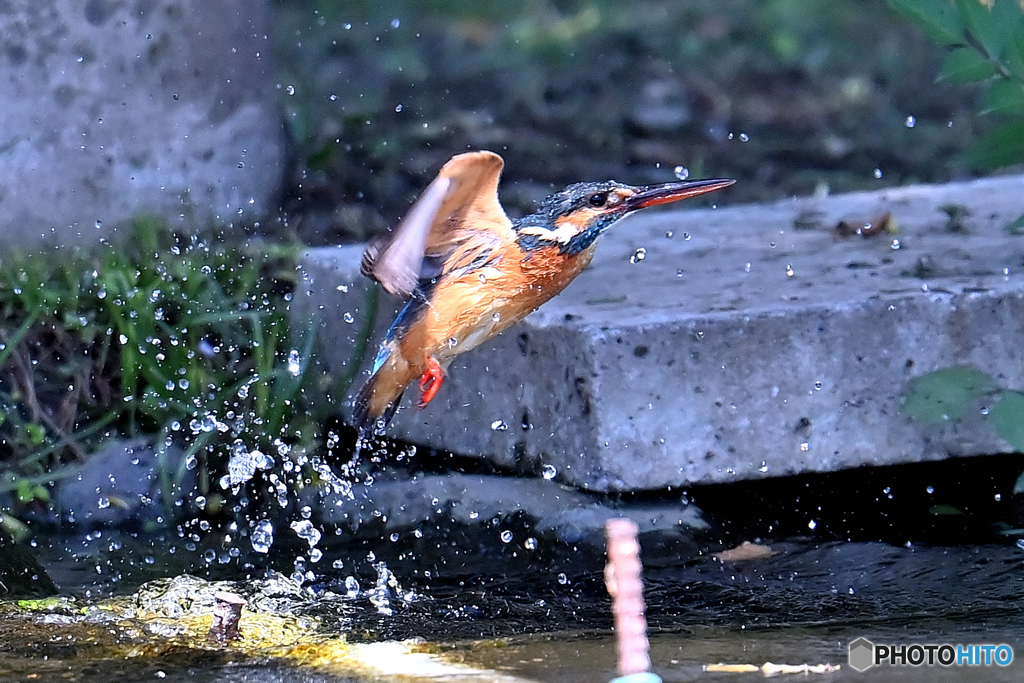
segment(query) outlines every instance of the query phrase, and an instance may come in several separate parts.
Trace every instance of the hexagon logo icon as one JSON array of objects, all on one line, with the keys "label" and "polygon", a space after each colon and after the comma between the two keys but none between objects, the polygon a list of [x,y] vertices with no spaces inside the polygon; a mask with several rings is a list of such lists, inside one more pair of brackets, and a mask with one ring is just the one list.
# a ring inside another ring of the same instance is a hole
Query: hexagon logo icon
[{"label": "hexagon logo icon", "polygon": [[849,665],[858,672],[862,672],[868,669],[874,665],[874,645],[865,638],[861,637],[849,644]]}]

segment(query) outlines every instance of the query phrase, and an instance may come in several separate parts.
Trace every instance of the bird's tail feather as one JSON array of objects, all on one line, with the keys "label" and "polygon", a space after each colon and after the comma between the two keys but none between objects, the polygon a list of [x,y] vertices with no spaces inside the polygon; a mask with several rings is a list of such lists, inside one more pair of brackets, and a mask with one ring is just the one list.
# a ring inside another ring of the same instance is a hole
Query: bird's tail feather
[{"label": "bird's tail feather", "polygon": [[372,414],[370,408],[371,401],[376,383],[379,378],[378,374],[374,372],[366,381],[358,391],[352,402],[352,422],[358,431],[359,437],[364,438],[372,436],[382,431],[392,419],[402,398],[402,393],[380,414]]}]

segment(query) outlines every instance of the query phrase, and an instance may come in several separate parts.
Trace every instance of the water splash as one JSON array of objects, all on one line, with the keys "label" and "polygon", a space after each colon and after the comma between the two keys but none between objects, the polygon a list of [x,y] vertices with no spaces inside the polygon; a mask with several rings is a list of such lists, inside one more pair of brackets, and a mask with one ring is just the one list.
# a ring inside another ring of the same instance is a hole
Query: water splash
[{"label": "water splash", "polygon": [[268,553],[273,543],[273,524],[268,520],[262,520],[250,529],[250,538],[253,549],[259,553]]}]

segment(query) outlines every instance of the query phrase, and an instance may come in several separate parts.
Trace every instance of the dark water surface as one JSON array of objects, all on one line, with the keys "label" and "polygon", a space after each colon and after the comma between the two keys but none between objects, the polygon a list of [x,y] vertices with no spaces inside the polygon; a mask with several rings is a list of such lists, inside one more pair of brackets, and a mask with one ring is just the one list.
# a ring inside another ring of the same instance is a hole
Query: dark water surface
[{"label": "dark water surface", "polygon": [[[1005,667],[876,667],[862,674],[847,667],[848,644],[859,637],[886,644],[1007,644],[1024,657],[1020,644],[1024,633],[1024,550],[1009,544],[958,546],[896,546],[875,542],[818,542],[797,538],[770,544],[777,554],[765,559],[726,563],[708,558],[674,565],[662,556],[645,569],[653,667],[667,681],[761,679],[762,673],[706,673],[707,664],[840,664],[840,672],[812,675],[832,680],[1011,681],[1023,678],[1021,662]],[[351,643],[420,638],[442,657],[536,681],[599,681],[614,678],[615,657],[608,600],[599,570],[571,573],[542,570],[513,576],[475,575],[430,582],[394,575],[387,590],[362,577],[359,592],[346,592],[344,579],[320,582],[279,600],[282,611],[317,618],[320,636],[344,635]],[[25,680],[25,661],[38,661],[37,680],[140,680],[200,678],[219,680],[347,680],[341,673],[270,662],[264,667],[217,652],[162,653],[157,657],[104,657],[101,631],[87,636],[96,640],[86,648],[80,631],[62,638],[59,618],[21,616],[0,626],[0,680]],[[98,595],[125,591],[151,575],[173,573],[167,561],[191,556],[184,548],[169,554],[172,543],[160,538],[126,541],[103,537],[41,545],[42,560],[50,565],[63,594],[76,594],[83,605]],[[110,555],[137,558],[131,563],[111,564]],[[35,643],[14,643],[10,638],[20,632]],[[120,582],[104,584],[104,575],[120,575]],[[236,581],[238,567],[222,573]],[[94,552],[68,552],[88,545]]]}]

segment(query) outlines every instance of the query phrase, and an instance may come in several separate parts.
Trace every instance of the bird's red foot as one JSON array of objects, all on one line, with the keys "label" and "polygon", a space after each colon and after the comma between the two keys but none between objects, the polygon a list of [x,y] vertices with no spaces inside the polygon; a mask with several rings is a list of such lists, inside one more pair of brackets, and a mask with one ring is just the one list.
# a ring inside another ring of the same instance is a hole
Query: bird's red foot
[{"label": "bird's red foot", "polygon": [[435,397],[443,382],[443,373],[439,363],[435,358],[429,356],[427,369],[420,378],[419,385],[421,392],[419,404],[420,409],[424,408]]}]

